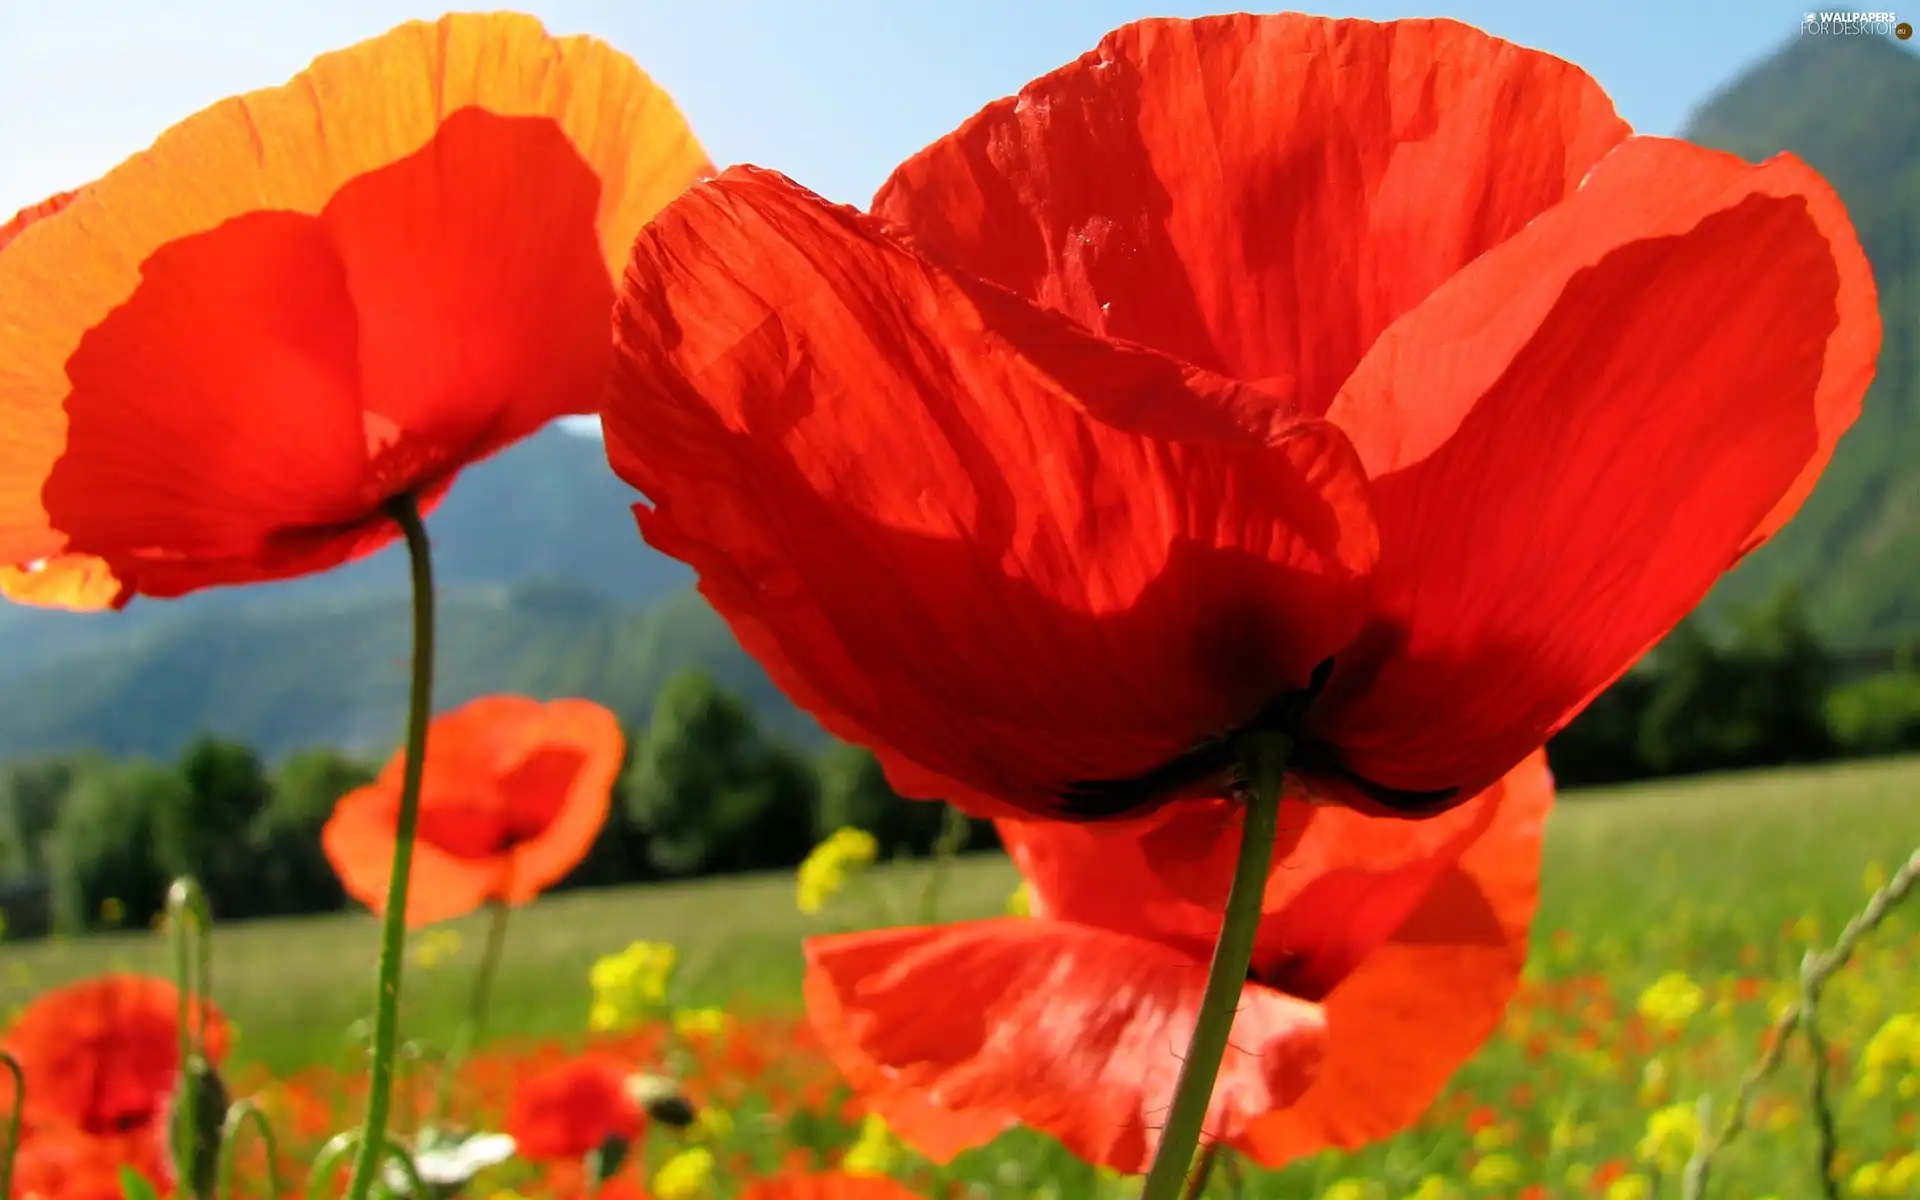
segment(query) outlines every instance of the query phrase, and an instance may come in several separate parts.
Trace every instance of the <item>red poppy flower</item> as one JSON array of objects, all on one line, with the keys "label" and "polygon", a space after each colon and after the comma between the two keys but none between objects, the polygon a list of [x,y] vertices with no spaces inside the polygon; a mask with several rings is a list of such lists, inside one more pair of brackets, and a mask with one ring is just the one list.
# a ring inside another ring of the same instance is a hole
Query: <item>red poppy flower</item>
[{"label": "red poppy flower", "polygon": [[897,169],[864,217],[768,172],[737,168],[670,204],[637,241],[615,321],[621,357],[605,415],[610,463],[652,501],[636,509],[647,541],[697,567],[703,591],[782,687],[839,735],[874,747],[897,789],[990,814],[1111,815],[1218,789],[1237,730],[1277,725],[1296,735],[1295,774],[1331,799],[1428,812],[1488,787],[1554,732],[1698,602],[1722,572],[1791,517],[1859,408],[1880,342],[1872,280],[1844,211],[1827,184],[1791,155],[1758,166],[1674,140],[1635,137],[1579,69],[1450,21],[1340,22],[1289,14],[1142,21],[977,116]]},{"label": "red poppy flower", "polygon": [[579,1160],[613,1136],[630,1141],[639,1135],[645,1122],[642,1111],[626,1090],[627,1071],[607,1059],[581,1056],[522,1080],[514,1089],[508,1112],[506,1131],[515,1139],[518,1154],[530,1160]]},{"label": "red poppy flower", "polygon": [[372,552],[395,536],[382,505],[403,493],[434,504],[460,469],[565,414],[592,411],[607,378],[612,281],[637,228],[709,165],[670,99],[624,56],[591,38],[550,38],[531,17],[463,14],[415,24],[319,59],[287,85],[227,100],[190,118],[63,205],[23,226],[0,260],[0,564],[19,566],[72,554],[99,559],[131,591],[157,596],[305,574]]},{"label": "red poppy flower", "polygon": [[161,1161],[159,1140],[149,1137],[102,1137],[63,1127],[51,1127],[34,1132],[24,1138],[16,1150],[11,1200],[124,1200],[125,1193],[120,1180],[121,1169],[127,1166],[158,1188],[167,1175]]},{"label": "red poppy flower", "polygon": [[[491,900],[522,906],[565,877],[587,854],[605,822],[624,750],[624,737],[612,712],[580,698],[542,702],[519,696],[481,697],[436,718],[429,729],[406,919],[414,927],[460,916]],[[405,764],[404,750],[396,752],[373,783],[342,796],[322,832],[323,849],[346,891],[377,913],[384,913]]]},{"label": "red poppy flower", "polygon": [[919,1200],[919,1194],[890,1177],[830,1171],[825,1172],[786,1174],[748,1184],[741,1192],[741,1200]]},{"label": "red poppy flower", "polygon": [[[1017,1122],[1049,1132],[1084,1159],[1129,1173],[1146,1169],[1172,1094],[1220,923],[1220,907],[1195,904],[1150,867],[1150,843],[1168,820],[1213,824],[1212,847],[1229,863],[1236,851],[1232,808],[1221,801],[1182,801],[1141,820],[1092,824],[1002,820],[1000,833],[1030,887],[1032,916],[810,939],[807,945],[807,1008],[829,1054],[868,1104],[905,1140],[941,1162]],[[1496,1027],[1520,976],[1535,901],[1541,831],[1553,793],[1543,754],[1537,753],[1492,788],[1418,826],[1288,796],[1253,960],[1205,1130],[1270,1167],[1326,1147],[1350,1147],[1397,1132],[1416,1118]]]},{"label": "red poppy flower", "polygon": [[[180,994],[167,980],[127,974],[111,974],[44,991],[17,1016],[0,1039],[0,1045],[21,1063],[27,1082],[23,1119],[32,1131],[45,1127],[67,1128],[96,1137],[140,1136],[154,1130],[178,1081]],[[204,1053],[215,1063],[226,1055],[230,1035],[223,1015],[208,1001],[204,1009]]]}]

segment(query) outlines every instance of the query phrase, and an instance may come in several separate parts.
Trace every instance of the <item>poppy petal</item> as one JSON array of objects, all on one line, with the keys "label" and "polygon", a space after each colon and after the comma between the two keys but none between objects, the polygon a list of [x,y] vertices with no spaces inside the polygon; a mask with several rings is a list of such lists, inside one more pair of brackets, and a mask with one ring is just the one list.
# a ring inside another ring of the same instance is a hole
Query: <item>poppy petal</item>
[{"label": "poppy petal", "polygon": [[[346,892],[377,915],[385,913],[395,836],[399,791],[374,783],[342,796],[322,829],[321,842],[324,853]],[[406,923],[412,929],[457,917],[475,910],[502,890],[505,872],[502,860],[461,858],[422,839],[415,840],[408,887]]]},{"label": "poppy petal", "polygon": [[886,1176],[831,1171],[807,1174],[786,1174],[749,1183],[740,1193],[741,1200],[920,1200],[919,1194],[898,1181]]},{"label": "poppy petal", "polygon": [[0,594],[17,603],[82,612],[124,608],[134,594],[129,586],[114,576],[109,566],[102,560],[78,555],[63,556],[19,566],[0,566]]},{"label": "poppy petal", "polygon": [[1475,262],[1382,335],[1328,413],[1357,444],[1373,481],[1383,546],[1371,623],[1312,712],[1313,730],[1343,753],[1346,767],[1378,784],[1411,790],[1485,787],[1543,742],[1694,607],[1767,522],[1856,408],[1879,336],[1870,280],[1832,191],[1799,161],[1783,156],[1759,167],[1681,142],[1636,138],[1609,155],[1571,199]]},{"label": "poppy petal", "polygon": [[513,820],[517,840],[510,852],[509,878],[504,899],[510,904],[526,904],[565,878],[589,853],[609,817],[612,792],[624,759],[625,739],[615,715],[606,708],[586,700],[564,699],[545,703],[531,732],[540,743],[520,757],[498,783],[503,800],[516,810]]},{"label": "poppy petal", "polygon": [[826,1053],[864,1106],[879,1115],[894,1135],[932,1161],[943,1165],[965,1150],[984,1145],[1018,1123],[1017,1113],[980,1104],[953,1110],[936,1103],[924,1089],[900,1083],[862,1050],[852,1033],[833,978],[826,971],[809,968],[802,987],[808,1017]]},{"label": "poppy petal", "polygon": [[647,541],[697,567],[704,593],[779,684],[837,735],[872,746],[902,792],[951,800],[987,815],[1054,810],[1071,782],[1133,777],[1244,721],[1277,693],[1297,686],[1349,636],[1373,548],[1363,489],[1344,445],[1323,423],[1280,420],[1268,395],[1133,346],[1106,341],[1001,290],[943,271],[851,210],[836,208],[771,172],[737,169],[688,191],[641,234],[615,321],[621,359],[604,422],[612,467],[653,501],[636,509]]},{"label": "poppy petal", "polygon": [[1455,272],[1571,193],[1589,169],[1630,132],[1598,85],[1575,66],[1449,20],[1337,21],[1292,13],[1143,21],[1115,30],[1093,51],[991,106],[902,165],[876,195],[873,211],[955,265],[1072,317],[1095,331],[1149,345],[1202,368],[1266,384],[1307,413],[1320,414],[1377,335]]},{"label": "poppy petal", "polygon": [[1351,1149],[1398,1132],[1414,1121],[1435,1099],[1447,1081],[1496,1031],[1525,963],[1528,933],[1536,905],[1541,840],[1554,789],[1543,755],[1534,755],[1496,786],[1494,819],[1387,941],[1373,949],[1324,999],[1327,1039],[1324,1061],[1313,1084],[1287,1108],[1255,1118],[1235,1144],[1259,1163],[1272,1168],[1327,1148]]},{"label": "poppy petal", "polygon": [[[866,1061],[858,1070],[886,1074],[899,1086],[922,1089],[932,1104],[950,1111],[1009,1117],[1054,1136],[1082,1159],[1133,1174],[1150,1162],[1204,989],[1208,960],[1161,943],[1069,923],[1011,918],[811,939],[805,944],[810,972],[823,977],[837,999],[841,1027],[833,1041],[854,1046]],[[1245,987],[1205,1128],[1211,1137],[1234,1137],[1252,1117],[1288,1103],[1311,1082],[1322,1047],[1323,1025],[1319,1007],[1261,986]]]},{"label": "poppy petal", "polygon": [[550,38],[531,17],[463,14],[411,25],[319,60],[288,85],[225,101],[176,126],[19,240],[0,263],[0,560],[52,556],[16,551],[64,534],[61,547],[104,557],[148,595],[303,573],[376,549],[394,536],[379,504],[403,490],[435,500],[454,471],[563,414],[594,408],[611,358],[604,327],[615,267],[638,225],[709,166],[669,99],[623,56],[590,38]]}]

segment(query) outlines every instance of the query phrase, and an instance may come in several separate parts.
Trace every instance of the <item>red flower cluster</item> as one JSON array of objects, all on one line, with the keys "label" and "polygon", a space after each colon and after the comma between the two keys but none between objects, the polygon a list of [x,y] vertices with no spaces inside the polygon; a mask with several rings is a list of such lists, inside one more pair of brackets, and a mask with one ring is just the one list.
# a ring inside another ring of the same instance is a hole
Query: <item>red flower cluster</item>
[{"label": "red flower cluster", "polygon": [[[154,1182],[170,1178],[166,1113],[180,1081],[179,1034],[182,998],[171,982],[147,977],[115,974],[46,991],[24,1010],[0,1038],[0,1045],[22,1065],[26,1091],[21,1111],[23,1134],[14,1170],[17,1196],[65,1200],[119,1200],[119,1168],[127,1165]],[[190,1023],[202,1036],[202,1052],[214,1063],[225,1057],[230,1039],[225,1019],[209,1002],[187,1013]]]}]

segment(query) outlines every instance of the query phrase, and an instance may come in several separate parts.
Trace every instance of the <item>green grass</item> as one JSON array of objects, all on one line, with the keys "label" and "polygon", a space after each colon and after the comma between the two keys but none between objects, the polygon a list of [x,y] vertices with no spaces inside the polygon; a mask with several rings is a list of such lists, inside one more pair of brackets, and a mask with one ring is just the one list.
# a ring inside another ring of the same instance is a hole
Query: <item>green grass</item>
[{"label": "green grass", "polygon": [[[1550,821],[1530,994],[1517,1001],[1506,1026],[1459,1075],[1446,1098],[1412,1132],[1352,1156],[1323,1155],[1253,1181],[1247,1196],[1395,1200],[1437,1172],[1465,1190],[1420,1192],[1421,1196],[1518,1196],[1521,1185],[1471,1181],[1488,1160],[1508,1155],[1543,1197],[1608,1195],[1605,1171],[1647,1173],[1658,1196],[1678,1192],[1636,1153],[1651,1114],[1709,1092],[1724,1104],[1811,936],[1825,944],[1866,899],[1866,872],[1893,868],[1920,839],[1920,757],[1810,769],[1752,773],[1566,795]],[[490,1027],[495,1034],[580,1036],[588,1006],[587,969],[594,959],[638,940],[671,941],[681,950],[680,1003],[796,1004],[801,970],[799,940],[808,933],[903,920],[917,908],[926,868],[906,864],[874,871],[869,886],[838,898],[824,919],[799,915],[790,876],[737,878],[553,897],[515,915]],[[215,994],[243,1031],[237,1056],[281,1072],[318,1061],[346,1062],[343,1032],[368,1007],[375,923],[361,914],[226,927],[215,935]],[[1920,920],[1900,915],[1870,943],[1866,956],[1831,990],[1822,1025],[1841,1059],[1843,1170],[1913,1149],[1912,1101],[1855,1095],[1861,1047],[1889,1014],[1920,1007]],[[1816,1195],[1804,1062],[1791,1056],[1778,1087],[1764,1097],[1770,1126],[1745,1138],[1721,1175],[1721,1195]],[[168,952],[156,934],[0,946],[0,1005],[19,1005],[45,986],[111,968],[166,972]],[[1023,1189],[1076,1197],[1109,1192],[1042,1139],[1027,1134],[960,1159],[946,1179],[1005,1179],[1007,1162],[1019,1162]],[[455,923],[462,946],[446,963],[409,970],[408,1033],[444,1038],[460,1015],[483,931],[477,919]],[[957,862],[947,875],[940,914],[949,919],[1000,913],[1017,878],[1005,859],[990,854]],[[1650,1036],[1632,1012],[1642,989],[1674,970],[1701,983],[1708,1000],[1679,1041]],[[1567,999],[1552,988],[1565,980],[1599,988],[1606,1000]],[[1478,1108],[1494,1122],[1476,1145],[1467,1115]],[[1341,1192],[1342,1180],[1372,1181]]]}]

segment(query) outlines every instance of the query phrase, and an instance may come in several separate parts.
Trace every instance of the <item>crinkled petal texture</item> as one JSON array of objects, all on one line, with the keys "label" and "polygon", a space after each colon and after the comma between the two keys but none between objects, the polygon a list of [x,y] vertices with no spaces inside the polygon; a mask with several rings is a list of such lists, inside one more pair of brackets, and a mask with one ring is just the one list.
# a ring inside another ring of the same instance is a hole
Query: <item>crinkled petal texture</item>
[{"label": "crinkled petal texture", "polygon": [[1152,346],[1199,367],[1266,385],[1305,412],[1321,414],[1376,337],[1453,274],[1571,193],[1588,170],[1630,132],[1598,85],[1575,66],[1449,20],[1337,21],[1292,13],[1146,20],[1119,28],[1085,56],[994,104],[899,167],[874,199],[874,212],[957,266],[1067,314],[1092,329]]},{"label": "crinkled petal texture", "polygon": [[1296,412],[1325,415],[1353,437],[1377,485],[1384,577],[1367,638],[1346,654],[1315,726],[1346,768],[1389,788],[1474,795],[1543,742],[1702,598],[1717,577],[1796,512],[1860,407],[1881,341],[1872,278],[1843,209],[1826,184],[1790,156],[1757,167],[1682,143],[1634,139],[1595,83],[1573,66],[1450,21],[1342,22],[1290,14],[1145,21],[1117,30],[1087,55],[989,108],[899,168],[875,198],[875,213],[948,262],[1102,331],[1285,396]]},{"label": "crinkled petal texture", "polygon": [[1299,685],[1353,634],[1374,547],[1363,482],[1343,439],[1325,423],[1283,418],[1272,395],[1133,345],[1110,341],[1005,291],[947,271],[850,210],[836,208],[773,173],[737,169],[688,191],[640,235],[615,320],[620,355],[604,421],[612,467],[653,502],[637,510],[648,541],[697,567],[703,592],[780,685],[839,735],[874,747],[895,786],[909,795],[947,798],[980,813],[1054,812],[1070,783],[1132,777],[1247,719],[1278,691]]},{"label": "crinkled petal texture", "polygon": [[1880,334],[1871,276],[1839,201],[1818,175],[1786,155],[1758,167],[1683,142],[1635,138],[1608,155],[1569,199],[1464,269],[1381,335],[1327,413],[1355,440],[1373,483],[1383,548],[1371,622],[1311,716],[1313,732],[1338,747],[1351,770],[1391,788],[1482,787],[1540,744],[1693,608],[1726,568],[1790,513],[1854,415],[1871,377]]},{"label": "crinkled petal texture", "polygon": [[[44,991],[13,1020],[0,1043],[21,1065],[27,1081],[24,1119],[31,1130],[42,1125],[75,1129],[97,1137],[145,1131],[160,1117],[178,1073],[181,998],[174,985],[163,979],[124,974],[110,974]],[[210,1001],[201,1001],[192,1018],[203,1031],[202,1048],[213,1062],[226,1057],[230,1031],[220,1011]]]},{"label": "crinkled petal texture", "polygon": [[[957,1150],[962,1130],[984,1135],[1013,1120],[1048,1133],[1085,1160],[1125,1172],[1143,1172],[1153,1154],[1197,1014],[1207,970],[1207,958],[1158,941],[1066,922],[1005,919],[810,939],[806,945],[810,991],[831,993],[828,1006],[809,1010],[826,1046],[850,1077],[883,1075],[894,1088],[918,1091],[925,1106],[961,1115],[932,1149]],[[1284,1106],[1309,1087],[1324,1049],[1325,1026],[1318,1006],[1256,983],[1245,987],[1204,1130],[1213,1138],[1232,1138],[1257,1116]],[[914,1123],[897,1132],[911,1138]]]},{"label": "crinkled petal texture", "polygon": [[[1397,1133],[1412,1123],[1436,1098],[1447,1081],[1495,1032],[1521,976],[1537,896],[1542,832],[1554,793],[1543,755],[1535,754],[1474,803],[1488,803],[1486,824],[1451,866],[1433,878],[1388,936],[1371,947],[1323,996],[1327,1043],[1318,1074],[1307,1090],[1285,1107],[1255,1119],[1242,1132],[1236,1146],[1269,1168],[1327,1148],[1348,1149]],[[1290,932],[1297,944],[1322,944],[1324,924],[1302,920]],[[1266,952],[1257,966],[1280,981],[1291,964]],[[1320,916],[1327,911],[1301,908],[1296,917]]]},{"label": "crinkled petal texture", "polygon": [[[490,900],[523,905],[563,878],[585,857],[605,822],[624,751],[624,737],[612,712],[578,698],[543,702],[515,695],[479,698],[436,719],[430,728],[407,910],[407,924],[417,926],[459,916]],[[397,752],[374,782],[342,797],[322,832],[322,846],[347,892],[379,913],[384,910],[406,759]]]},{"label": "crinkled petal texture", "polygon": [[320,570],[384,544],[393,534],[380,506],[402,491],[432,503],[458,469],[562,415],[596,407],[611,359],[606,327],[614,275],[637,228],[709,165],[671,101],[623,55],[589,38],[552,38],[526,16],[464,14],[413,25],[320,59],[287,86],[230,99],[191,118],[13,239],[0,262],[0,563],[19,564],[68,552],[100,557],[142,593],[161,595]]}]

